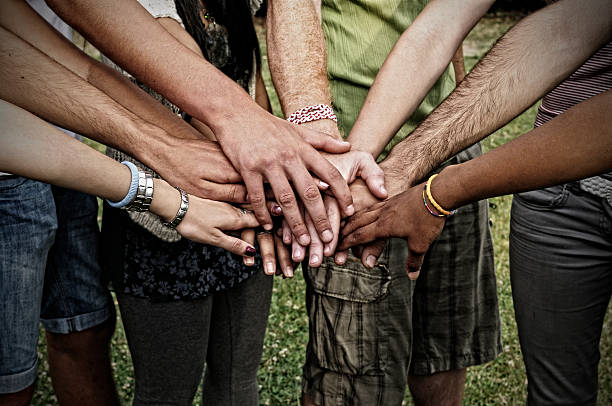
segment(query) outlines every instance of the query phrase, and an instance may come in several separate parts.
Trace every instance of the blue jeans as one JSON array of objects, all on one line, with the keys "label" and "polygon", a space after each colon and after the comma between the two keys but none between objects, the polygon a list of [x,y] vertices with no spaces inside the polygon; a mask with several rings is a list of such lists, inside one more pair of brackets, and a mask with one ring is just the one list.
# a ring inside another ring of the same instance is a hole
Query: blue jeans
[{"label": "blue jeans", "polygon": [[14,393],[31,385],[36,377],[38,361],[36,347],[39,334],[39,321],[50,332],[64,334],[86,330],[102,323],[115,315],[110,295],[103,282],[98,261],[97,203],[95,197],[65,189],[53,188],[46,184],[23,178],[0,179],[0,310],[0,393]]},{"label": "blue jeans", "polygon": [[519,194],[514,197],[511,216],[510,257],[512,289],[520,342],[528,376],[528,405],[596,405],[598,381],[599,344],[604,318],[612,291],[612,207],[603,199],[582,191],[570,184]]}]

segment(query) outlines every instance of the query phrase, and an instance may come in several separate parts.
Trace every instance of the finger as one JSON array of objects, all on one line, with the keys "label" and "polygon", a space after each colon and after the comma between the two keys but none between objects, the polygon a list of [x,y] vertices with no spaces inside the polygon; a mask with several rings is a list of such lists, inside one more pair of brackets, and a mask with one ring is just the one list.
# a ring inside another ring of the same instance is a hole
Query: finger
[{"label": "finger", "polygon": [[311,235],[311,242],[308,248],[309,256],[309,266],[314,267],[318,267],[321,265],[323,258],[323,242],[319,238],[316,231],[315,227],[310,216],[307,213],[306,217],[306,221],[307,227]]},{"label": "finger", "polygon": [[289,226],[287,222],[283,218],[282,235],[284,244],[288,245],[292,244],[292,237],[293,235]]},{"label": "finger", "polygon": [[424,258],[425,254],[418,254],[414,252],[409,249],[408,252],[408,256],[406,262],[406,271],[409,278],[413,280],[417,279],[420,273]]},{"label": "finger", "polygon": [[327,214],[332,228],[332,232],[334,236],[332,240],[324,245],[324,250],[323,252],[324,256],[328,257],[332,255],[336,249],[339,238],[339,234],[341,218],[341,214],[336,200],[332,197],[326,197],[324,200],[324,204],[326,208]]},{"label": "finger", "polygon": [[[276,171],[267,178],[276,180],[271,185],[276,197],[276,200],[283,211],[284,217],[292,232],[298,239],[302,245],[307,246],[310,242],[310,237],[297,201],[292,189],[284,175],[280,171]],[[316,189],[315,186],[316,193],[320,193]]]},{"label": "finger", "polygon": [[334,258],[335,263],[338,265],[343,265],[346,263],[348,256],[348,251],[344,250],[345,251],[336,251]]},{"label": "finger", "polygon": [[280,216],[283,214],[282,209],[278,204],[274,201],[267,200],[266,203],[268,210],[272,216]]},{"label": "finger", "polygon": [[[312,239],[313,233],[318,235],[321,241],[328,242],[333,239],[333,235],[321,194],[309,173],[304,169],[294,168],[291,172],[291,178],[296,189],[307,212],[310,216],[313,228],[309,231]],[[299,238],[298,239],[302,245],[308,245]]]},{"label": "finger", "polygon": [[283,275],[284,276],[290,278],[294,276],[293,269],[293,264],[291,260],[291,256],[288,247],[283,243],[282,239],[275,236],[274,240],[275,242],[276,253],[278,262],[277,263]]},{"label": "finger", "polygon": [[[250,229],[246,229],[241,232],[241,239],[248,243],[252,245],[254,245],[255,237],[255,233],[253,229],[252,228]],[[247,266],[252,266],[255,264],[255,260],[254,256],[248,255],[247,256],[243,256],[243,263]]]},{"label": "finger", "polygon": [[368,243],[379,237],[376,234],[376,223],[371,223],[356,229],[342,239],[339,248],[341,250],[345,250],[351,247]]},{"label": "finger", "polygon": [[262,261],[264,269],[264,274],[272,276],[276,273],[276,267],[275,246],[273,234],[270,232],[263,231],[257,233],[257,239],[259,244]]},{"label": "finger", "polygon": [[253,212],[243,208],[237,208],[233,206],[229,205],[225,203],[216,203],[226,205],[228,209],[231,210],[231,216],[226,220],[222,221],[220,228],[224,230],[238,230],[257,227],[259,223]]},{"label": "finger", "polygon": [[247,202],[246,198],[247,190],[245,186],[241,184],[223,184],[203,180],[197,184],[197,190],[189,190],[192,188],[185,188],[184,190],[189,193],[202,198],[219,201],[237,203],[245,203]]},{"label": "finger", "polygon": [[303,154],[303,158],[309,170],[329,185],[329,189],[338,201],[339,205],[346,216],[351,216],[355,211],[353,204],[352,196],[346,181],[338,170],[327,160],[315,151],[308,151]]},{"label": "finger", "polygon": [[388,198],[388,193],[385,187],[384,171],[376,164],[374,158],[370,155],[366,155],[360,162],[360,168],[359,170],[361,178],[365,181],[371,193],[378,198],[383,199]]},{"label": "finger", "polygon": [[313,176],[312,178],[315,183],[319,189],[319,190],[324,191],[328,189],[329,187],[329,185],[316,177]]},{"label": "finger", "polygon": [[[235,254],[240,255],[244,255],[247,253],[252,252],[252,255],[255,255],[255,249],[252,244],[242,239],[227,235],[218,230],[217,229],[218,234],[215,234],[215,245],[227,250]],[[244,258],[250,259],[253,261],[250,265],[254,265],[254,260],[253,256],[245,256]]]},{"label": "finger", "polygon": [[366,267],[372,269],[375,265],[377,260],[383,251],[386,244],[386,240],[375,240],[375,241],[365,246],[361,254],[362,263]]},{"label": "finger", "polygon": [[348,152],[351,147],[350,143],[346,141],[333,138],[327,134],[317,131],[305,129],[301,128],[301,133],[302,139],[316,149],[332,153],[341,153]]},{"label": "finger", "polygon": [[292,261],[295,262],[300,262],[304,260],[306,251],[305,247],[299,244],[294,235],[292,233]]},{"label": "finger", "polygon": [[253,210],[257,219],[263,228],[267,230],[271,230],[273,226],[271,217],[267,209],[262,177],[258,173],[250,172],[245,174],[244,179],[248,194],[249,201],[252,205]]},{"label": "finger", "polygon": [[379,218],[379,214],[380,210],[376,209],[371,210],[367,209],[360,212],[349,218],[349,219],[342,229],[341,233],[343,237],[353,232],[357,229],[365,226],[369,224],[373,223]]}]

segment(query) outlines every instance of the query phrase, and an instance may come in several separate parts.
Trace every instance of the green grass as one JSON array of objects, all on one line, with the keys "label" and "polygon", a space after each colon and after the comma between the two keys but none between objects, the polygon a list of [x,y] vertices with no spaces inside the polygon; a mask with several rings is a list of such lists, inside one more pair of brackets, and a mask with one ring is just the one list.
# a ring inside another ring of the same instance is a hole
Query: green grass
[{"label": "green grass", "polygon": [[[524,366],[521,356],[514,317],[509,276],[508,246],[509,220],[511,196],[490,199],[492,228],[495,252],[495,258],[504,351],[497,360],[481,366],[470,368],[468,373],[464,401],[464,405],[524,405],[526,393],[526,382]],[[301,368],[304,361],[304,349],[309,335],[304,300],[305,284],[299,272],[292,280],[276,280],[272,301],[269,322],[259,374],[261,405],[299,405]],[[502,13],[486,17],[469,35],[464,45],[467,69],[471,69],[501,34],[514,24],[520,16],[513,14]],[[124,405],[131,401],[134,385],[130,357],[121,323],[117,323],[117,330],[112,343],[112,361],[119,393]],[[612,342],[610,333],[612,329],[611,308],[609,308],[602,335],[601,349],[599,406],[612,404]],[[534,106],[483,142],[484,151],[489,150],[510,140],[532,128],[536,111]],[[45,352],[44,334],[41,334],[39,349],[41,361],[38,384],[33,405],[57,404],[51,387]],[[413,404],[407,393],[405,404]],[[198,395],[194,404],[200,405],[201,401]],[[263,76],[269,82],[270,76]],[[277,101],[275,111],[279,111]]]}]

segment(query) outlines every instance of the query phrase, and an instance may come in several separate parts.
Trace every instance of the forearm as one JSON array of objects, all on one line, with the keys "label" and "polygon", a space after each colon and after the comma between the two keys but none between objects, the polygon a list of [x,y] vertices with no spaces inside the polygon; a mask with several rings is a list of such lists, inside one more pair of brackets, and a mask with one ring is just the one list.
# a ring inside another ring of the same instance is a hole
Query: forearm
[{"label": "forearm", "polygon": [[157,22],[150,14],[135,1],[113,0],[102,2],[91,0],[68,1],[64,0],[48,0],[48,4],[59,16],[85,36],[89,41],[120,66],[180,107],[187,113],[208,125],[222,142],[223,124],[250,109],[262,113],[245,91],[212,65],[183,45]]},{"label": "forearm", "polygon": [[545,124],[506,144],[470,161],[445,168],[432,183],[432,192],[441,205],[446,208],[455,208],[470,202],[490,197],[525,191],[568,182],[612,170],[612,118],[609,114],[612,110],[612,91],[608,91],[573,107]]},{"label": "forearm", "polygon": [[612,37],[612,25],[609,17],[612,13],[612,3],[605,0],[589,2],[589,8],[578,1],[565,0],[536,12],[519,23],[504,36],[458,87],[410,136],[396,147],[381,165],[385,171],[397,172],[409,167],[411,171],[403,170],[404,190],[448,158],[485,137],[508,122],[534,103],[539,98],[574,71],[592,54]]},{"label": "forearm", "polygon": [[0,88],[0,98],[19,106],[55,124],[79,133],[105,144],[123,149],[127,145],[126,152],[132,153],[140,159],[145,149],[138,146],[151,145],[154,150],[165,147],[164,139],[168,138],[164,131],[146,122],[121,106],[99,90],[85,82],[79,77],[8,31],[0,27],[0,81],[4,84]]},{"label": "forearm", "polygon": [[[0,170],[59,186],[76,190],[113,201],[120,201],[127,193],[130,186],[131,174],[128,168],[82,143],[77,141],[22,109],[0,99]],[[155,195],[151,207],[152,211],[169,221],[175,214],[179,204],[178,193],[163,180],[155,179]]]},{"label": "forearm", "polygon": [[271,0],[268,5],[267,18],[267,51],[272,78],[284,112],[286,116],[303,107],[322,103],[331,104],[331,98],[327,78],[327,72],[325,43],[320,23],[313,3],[309,0],[305,1],[283,0]]},{"label": "forearm", "polygon": [[[68,41],[48,24],[33,10],[25,2],[18,0],[8,0],[0,4],[0,25],[22,39],[100,90],[109,96],[131,112],[145,120],[163,129],[168,133],[176,137],[196,139],[200,137],[199,133],[148,95],[126,78],[114,70],[89,57]],[[124,151],[131,151],[132,145],[125,144],[118,133],[116,143]]]},{"label": "forearm", "polygon": [[354,148],[372,153],[375,157],[379,155],[392,137],[417,108],[427,93],[447,67],[463,39],[494,1],[488,0],[437,0],[429,3],[405,32],[401,36],[378,73],[348,138]]}]

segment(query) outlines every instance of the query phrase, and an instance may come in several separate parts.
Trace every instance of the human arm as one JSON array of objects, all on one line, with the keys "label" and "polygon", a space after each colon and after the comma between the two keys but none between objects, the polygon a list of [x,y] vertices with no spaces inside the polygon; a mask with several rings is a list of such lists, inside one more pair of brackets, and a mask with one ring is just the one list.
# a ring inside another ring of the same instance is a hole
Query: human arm
[{"label": "human arm", "polygon": [[[70,137],[26,111],[3,100],[0,101],[0,170],[12,173],[116,201],[122,200],[130,187],[131,173],[127,167],[98,152]],[[183,221],[178,225],[177,231],[185,237],[201,243],[210,244],[224,248],[239,255],[255,255],[255,247],[239,239],[225,234],[223,230],[238,230],[249,227],[255,227],[258,223],[254,216],[228,204],[190,196],[189,207]],[[179,207],[180,201],[179,192],[162,179],[154,179],[154,193],[150,210],[167,221],[173,219]]]},{"label": "human arm", "polygon": [[381,166],[384,170],[391,196],[407,189],[446,159],[483,138],[505,124],[534,103],[540,97],[574,71],[593,53],[612,38],[612,3],[605,0],[592,0],[586,8],[582,1],[564,0],[539,10],[521,21],[500,40],[446,100],[424,120],[410,136],[395,147]]},{"label": "human arm", "polygon": [[411,115],[446,68],[458,49],[463,39],[492,4],[493,0],[436,0],[430,2],[400,37],[379,71],[348,137],[354,149],[370,152],[376,158],[383,150],[392,137]]},{"label": "human arm", "polygon": [[[49,0],[48,3],[56,13],[80,32],[99,49],[121,66],[187,112],[210,127],[228,158],[244,179],[255,214],[266,229],[273,225],[266,209],[263,182],[269,182],[279,202],[295,206],[296,198],[288,181],[293,182],[299,196],[305,200],[321,200],[309,170],[330,185],[330,189],[339,200],[344,213],[353,213],[348,187],[338,172],[315,151],[314,147],[341,153],[349,148],[348,144],[335,141],[316,132],[295,126],[273,116],[255,104],[244,90],[210,64],[187,49],[165,30],[135,1],[112,0],[102,3],[92,0],[67,1],[63,0]],[[307,230],[302,224],[292,223],[294,234],[309,240]],[[172,60],[171,64],[158,62]],[[321,227],[329,226],[322,221]],[[321,217],[318,211],[316,217]]]},{"label": "human arm", "polygon": [[[524,191],[572,181],[612,170],[612,91],[608,91],[578,104],[555,118],[510,142],[470,161],[444,168],[431,184],[431,193],[437,203],[448,211],[471,202],[491,197]],[[409,251],[407,270],[412,278],[417,276],[425,253],[431,243],[441,231],[445,221],[443,217],[434,217],[425,208],[423,200],[423,184],[412,187],[408,190],[353,216],[342,231],[344,238],[340,246],[341,250],[379,238],[402,237],[407,239]]]},{"label": "human arm", "polygon": [[[2,3],[1,23],[25,36],[27,40],[41,48],[46,55],[7,31],[2,32],[4,51],[2,55],[3,97],[54,122],[124,151],[152,167],[172,184],[180,186],[191,193],[216,200],[244,201],[245,191],[241,185],[227,183],[239,182],[241,178],[224,155],[217,144],[206,140],[196,131],[118,73],[88,57],[59,35],[23,2],[19,2],[11,14],[11,19],[6,18],[7,7],[16,3],[9,1]],[[49,53],[55,59],[63,62],[66,69],[48,57]],[[134,132],[135,127],[146,127]]]}]

